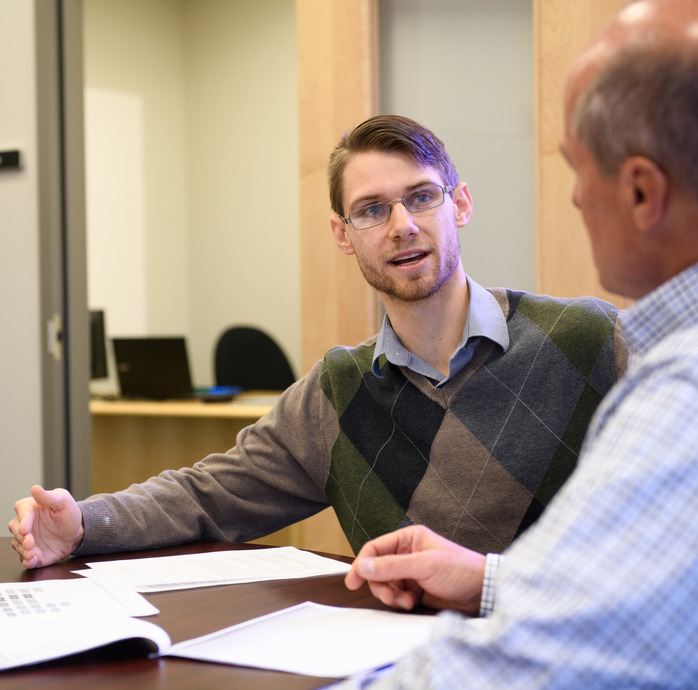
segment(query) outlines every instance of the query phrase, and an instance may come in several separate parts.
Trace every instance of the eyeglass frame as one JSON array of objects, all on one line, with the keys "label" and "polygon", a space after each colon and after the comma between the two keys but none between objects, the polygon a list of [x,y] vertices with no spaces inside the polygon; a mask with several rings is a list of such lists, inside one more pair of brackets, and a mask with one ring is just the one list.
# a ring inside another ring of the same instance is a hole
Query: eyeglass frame
[{"label": "eyeglass frame", "polygon": [[[391,217],[392,207],[395,203],[401,202],[405,208],[410,213],[420,213],[437,208],[444,204],[446,193],[451,193],[457,186],[443,186],[436,183],[429,183],[421,186],[409,191],[402,197],[389,202],[379,201],[366,204],[348,214],[348,217],[339,216],[345,224],[350,224],[358,233],[387,223]],[[429,187],[434,187],[439,188],[442,192],[442,197],[441,201],[433,206],[415,211],[410,210],[405,202],[405,197],[409,196]],[[387,205],[388,209],[388,214],[385,219],[375,224],[358,228],[355,226],[351,218],[352,214],[374,205]]]}]

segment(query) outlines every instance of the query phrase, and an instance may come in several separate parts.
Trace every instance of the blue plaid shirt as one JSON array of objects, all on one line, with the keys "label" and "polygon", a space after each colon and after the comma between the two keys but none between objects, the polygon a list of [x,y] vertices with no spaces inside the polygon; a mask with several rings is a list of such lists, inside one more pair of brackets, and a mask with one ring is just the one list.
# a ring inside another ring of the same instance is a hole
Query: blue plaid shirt
[{"label": "blue plaid shirt", "polygon": [[536,524],[511,546],[499,567],[493,612],[485,619],[468,619],[448,611],[438,616],[432,643],[402,660],[392,672],[371,683],[370,677],[347,681],[346,687],[397,688],[507,688],[586,689],[695,688],[698,676],[698,264],[646,296],[623,315],[624,333],[631,353],[627,372],[603,401],[590,425],[577,469]]}]

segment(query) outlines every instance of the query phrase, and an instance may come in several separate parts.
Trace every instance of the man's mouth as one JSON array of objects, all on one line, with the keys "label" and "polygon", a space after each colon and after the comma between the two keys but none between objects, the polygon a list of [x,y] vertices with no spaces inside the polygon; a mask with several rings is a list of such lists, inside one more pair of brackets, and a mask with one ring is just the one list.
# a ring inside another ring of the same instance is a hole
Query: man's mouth
[{"label": "man's mouth", "polygon": [[428,255],[426,252],[417,252],[405,255],[391,261],[389,262],[396,266],[407,266],[415,264],[419,262]]}]

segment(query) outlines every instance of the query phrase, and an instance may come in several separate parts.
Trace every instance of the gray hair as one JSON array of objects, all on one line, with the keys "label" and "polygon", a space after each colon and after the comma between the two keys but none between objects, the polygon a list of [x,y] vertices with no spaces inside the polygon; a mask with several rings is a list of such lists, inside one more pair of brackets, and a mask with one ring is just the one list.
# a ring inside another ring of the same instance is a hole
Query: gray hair
[{"label": "gray hair", "polygon": [[599,72],[579,99],[572,117],[572,132],[591,153],[602,172],[610,177],[617,174],[622,163],[631,156],[639,155],[650,159],[658,165],[672,182],[698,199],[698,52],[678,39],[674,44],[642,35],[620,50]]}]

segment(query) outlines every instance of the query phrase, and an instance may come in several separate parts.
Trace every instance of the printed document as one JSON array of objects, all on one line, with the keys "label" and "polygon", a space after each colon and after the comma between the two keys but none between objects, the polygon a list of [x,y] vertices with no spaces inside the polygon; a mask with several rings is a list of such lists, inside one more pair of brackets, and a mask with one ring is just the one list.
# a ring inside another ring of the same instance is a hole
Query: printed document
[{"label": "printed document", "polygon": [[15,583],[0,583],[0,670],[53,659],[95,648],[120,640],[138,638],[156,639],[155,648],[162,649],[169,647],[169,637],[162,629],[149,622],[130,617],[154,615],[159,611],[139,594],[111,583],[109,589],[102,588],[99,583],[79,578]]},{"label": "printed document", "polygon": [[348,564],[292,547],[277,547],[261,549],[222,551],[173,556],[127,559],[88,563],[89,569],[74,571],[88,578],[108,577],[140,593],[272,580],[287,579],[347,573],[350,568]]}]

